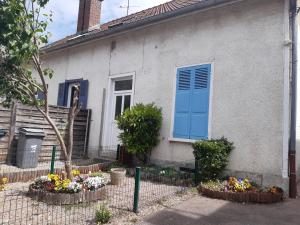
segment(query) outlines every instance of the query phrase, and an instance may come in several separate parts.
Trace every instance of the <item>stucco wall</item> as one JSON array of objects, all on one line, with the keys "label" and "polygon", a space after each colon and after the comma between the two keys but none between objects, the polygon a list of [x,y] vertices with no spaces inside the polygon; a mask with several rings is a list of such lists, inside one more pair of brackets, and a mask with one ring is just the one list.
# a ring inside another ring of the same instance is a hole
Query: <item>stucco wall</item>
[{"label": "stucco wall", "polygon": [[[183,162],[192,161],[193,157],[191,145],[187,143],[169,142],[173,113],[174,81],[176,74],[176,67],[205,63],[213,63],[211,114],[210,125],[211,137],[216,138],[224,136],[233,141],[236,147],[231,156],[229,170],[244,171],[281,177],[282,162],[283,116],[283,76],[284,56],[283,52],[284,32],[283,25],[284,13],[283,0],[247,0],[236,4],[205,11],[110,38],[99,40],[84,46],[74,48],[47,56],[47,62],[55,71],[55,76],[49,86],[50,102],[56,105],[58,88],[58,82],[62,82],[66,79],[84,78],[90,81],[88,105],[93,111],[90,136],[90,145],[95,146],[99,145],[100,125],[100,119],[103,89],[108,87],[108,79],[109,75],[131,72],[135,72],[136,76],[135,93],[135,102],[154,102],[163,108],[163,126],[161,132],[161,142],[152,155],[152,160],[159,160]],[[111,41],[116,41],[116,48],[111,52]]]}]

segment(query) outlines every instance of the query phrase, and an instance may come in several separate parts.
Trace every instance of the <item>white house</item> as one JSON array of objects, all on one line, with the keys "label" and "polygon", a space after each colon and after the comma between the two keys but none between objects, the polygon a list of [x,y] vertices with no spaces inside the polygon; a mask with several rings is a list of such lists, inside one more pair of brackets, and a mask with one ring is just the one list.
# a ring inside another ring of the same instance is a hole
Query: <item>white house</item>
[{"label": "white house", "polygon": [[[293,20],[291,11],[296,8],[294,0],[176,0],[100,25],[101,1],[95,0],[80,0],[77,33],[44,47],[44,65],[53,68],[56,74],[49,83],[49,91],[50,103],[69,106],[73,85],[80,84],[80,99],[84,107],[92,109],[92,119],[90,131],[90,146],[116,146],[118,142],[118,132],[114,118],[127,108],[137,103],[154,103],[163,108],[163,123],[160,143],[152,153],[152,162],[165,163],[174,162],[182,165],[193,161],[191,142],[196,140],[225,137],[234,142],[236,149],[232,152],[228,169],[232,173],[253,178],[264,184],[276,184],[288,189],[289,183],[289,164],[288,159],[290,131],[290,118],[294,118],[293,110],[292,86],[290,82],[293,74],[292,52]],[[98,153],[91,150],[88,154],[92,156]]]}]

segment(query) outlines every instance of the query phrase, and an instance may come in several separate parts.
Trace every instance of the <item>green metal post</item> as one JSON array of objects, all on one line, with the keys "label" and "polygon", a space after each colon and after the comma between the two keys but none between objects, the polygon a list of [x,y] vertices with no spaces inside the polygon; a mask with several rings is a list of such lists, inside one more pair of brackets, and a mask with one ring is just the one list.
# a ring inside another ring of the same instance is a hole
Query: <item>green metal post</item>
[{"label": "green metal post", "polygon": [[138,211],[139,198],[140,184],[140,172],[141,168],[140,167],[136,167],[135,180],[135,185],[134,196],[134,200],[133,211],[136,213],[138,213],[139,209]]},{"label": "green metal post", "polygon": [[53,146],[52,152],[51,163],[50,174],[54,174],[54,166],[56,151],[56,146]]}]

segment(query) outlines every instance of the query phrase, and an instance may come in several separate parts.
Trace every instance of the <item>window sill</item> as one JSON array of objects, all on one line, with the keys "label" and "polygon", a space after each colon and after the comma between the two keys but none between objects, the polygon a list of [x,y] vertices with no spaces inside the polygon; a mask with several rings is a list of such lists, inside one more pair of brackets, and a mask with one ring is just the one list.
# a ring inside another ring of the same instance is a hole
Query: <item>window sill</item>
[{"label": "window sill", "polygon": [[176,138],[171,137],[169,138],[168,139],[169,142],[174,142],[187,143],[191,143],[191,144],[196,142],[197,140],[186,139]]}]

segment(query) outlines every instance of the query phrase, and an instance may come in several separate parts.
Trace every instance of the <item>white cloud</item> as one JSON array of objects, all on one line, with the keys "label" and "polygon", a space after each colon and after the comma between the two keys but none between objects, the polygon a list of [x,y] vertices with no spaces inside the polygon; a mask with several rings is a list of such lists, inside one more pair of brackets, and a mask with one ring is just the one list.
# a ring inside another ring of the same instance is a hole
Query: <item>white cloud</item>
[{"label": "white cloud", "polygon": [[[79,0],[50,0],[46,10],[49,11],[53,11],[53,23],[49,25],[49,29],[52,34],[51,41],[54,41],[76,32],[77,19],[78,13]],[[105,0],[102,2],[101,23],[103,23],[126,15],[127,11],[127,0]],[[139,11],[164,3],[171,0],[130,0],[130,6],[129,14]]]},{"label": "white cloud", "polygon": [[52,11],[53,13],[53,21],[54,22],[49,25],[49,30],[52,34],[51,41],[54,41],[64,37],[71,34],[75,33],[76,29],[77,19],[78,14],[79,0],[50,0],[47,6],[46,10],[48,11]]}]

